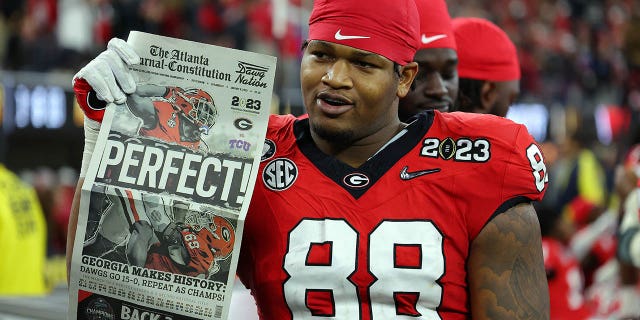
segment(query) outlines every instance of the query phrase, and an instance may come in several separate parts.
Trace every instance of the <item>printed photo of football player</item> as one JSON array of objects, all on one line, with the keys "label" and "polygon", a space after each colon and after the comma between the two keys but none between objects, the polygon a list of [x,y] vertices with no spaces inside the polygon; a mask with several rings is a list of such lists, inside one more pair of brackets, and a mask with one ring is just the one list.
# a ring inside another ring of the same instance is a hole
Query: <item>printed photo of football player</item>
[{"label": "printed photo of football player", "polygon": [[130,264],[151,269],[226,282],[228,274],[228,268],[221,267],[220,262],[230,257],[235,241],[235,230],[231,223],[225,219],[208,212],[191,211],[187,203],[175,201],[171,207],[173,219],[169,219],[163,209],[164,205],[149,206],[146,213],[149,219],[136,221],[132,226],[126,252]]},{"label": "printed photo of football player", "polygon": [[228,266],[235,242],[235,226],[226,219],[208,211],[190,210],[189,204],[178,200],[169,201],[157,195],[140,193],[134,190],[100,185],[95,185],[91,197],[90,208],[84,245],[83,254],[146,268],[225,282],[228,275]]},{"label": "printed photo of football player", "polygon": [[194,150],[208,151],[206,144],[202,139],[202,135],[208,135],[217,118],[218,113],[211,95],[201,89],[193,88],[168,87],[148,84],[138,86],[135,93],[128,96],[126,103],[129,110],[142,121],[138,134],[142,136],[151,137],[178,144]]}]

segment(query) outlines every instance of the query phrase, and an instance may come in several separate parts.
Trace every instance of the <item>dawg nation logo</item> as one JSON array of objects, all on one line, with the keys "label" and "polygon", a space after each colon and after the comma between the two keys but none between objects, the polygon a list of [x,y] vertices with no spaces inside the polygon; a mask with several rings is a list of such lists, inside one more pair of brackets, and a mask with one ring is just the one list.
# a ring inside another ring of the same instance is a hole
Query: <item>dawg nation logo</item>
[{"label": "dawg nation logo", "polygon": [[265,88],[267,87],[267,83],[262,81],[269,70],[267,67],[260,66],[253,64],[247,62],[239,61],[237,65],[238,69],[234,72],[237,74],[236,78],[234,82],[252,86],[256,87]]}]

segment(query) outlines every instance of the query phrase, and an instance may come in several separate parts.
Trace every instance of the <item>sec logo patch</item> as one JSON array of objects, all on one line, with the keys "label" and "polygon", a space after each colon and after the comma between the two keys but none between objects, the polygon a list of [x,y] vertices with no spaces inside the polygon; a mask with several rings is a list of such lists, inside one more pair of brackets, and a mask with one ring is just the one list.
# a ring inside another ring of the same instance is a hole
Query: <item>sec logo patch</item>
[{"label": "sec logo patch", "polygon": [[263,170],[262,178],[266,187],[274,191],[282,191],[288,189],[296,181],[298,174],[298,169],[294,162],[286,158],[277,158],[268,163]]}]

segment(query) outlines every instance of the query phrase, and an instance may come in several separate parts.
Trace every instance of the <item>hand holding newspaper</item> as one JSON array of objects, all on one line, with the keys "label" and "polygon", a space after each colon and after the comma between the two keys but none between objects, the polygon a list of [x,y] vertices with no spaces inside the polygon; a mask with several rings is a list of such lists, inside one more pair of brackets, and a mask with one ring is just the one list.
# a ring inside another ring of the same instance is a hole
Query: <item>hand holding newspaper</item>
[{"label": "hand holding newspaper", "polygon": [[80,211],[71,267],[69,319],[227,319],[244,221],[253,189],[266,130],[272,94],[276,61],[275,57],[132,31],[127,41],[141,58],[140,64],[130,67],[136,77],[136,91],[126,96],[125,102],[108,106],[81,193]]}]

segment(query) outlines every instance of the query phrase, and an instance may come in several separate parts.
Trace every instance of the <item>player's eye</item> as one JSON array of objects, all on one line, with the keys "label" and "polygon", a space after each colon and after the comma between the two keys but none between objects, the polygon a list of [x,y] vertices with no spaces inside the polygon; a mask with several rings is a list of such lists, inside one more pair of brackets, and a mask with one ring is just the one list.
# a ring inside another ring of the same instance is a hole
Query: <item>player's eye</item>
[{"label": "player's eye", "polygon": [[353,64],[359,67],[364,68],[374,68],[377,66],[373,64],[366,61],[358,60],[357,60],[353,62]]},{"label": "player's eye", "polygon": [[326,60],[330,59],[330,57],[326,52],[318,50],[314,51],[313,50],[310,54],[314,56],[316,59],[321,60]]},{"label": "player's eye", "polygon": [[449,69],[451,70],[447,70],[442,73],[441,74],[442,78],[446,80],[450,80],[454,78],[457,74],[457,70],[455,69]]}]

